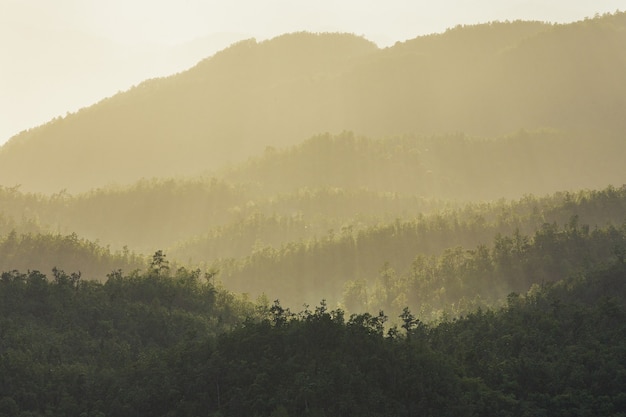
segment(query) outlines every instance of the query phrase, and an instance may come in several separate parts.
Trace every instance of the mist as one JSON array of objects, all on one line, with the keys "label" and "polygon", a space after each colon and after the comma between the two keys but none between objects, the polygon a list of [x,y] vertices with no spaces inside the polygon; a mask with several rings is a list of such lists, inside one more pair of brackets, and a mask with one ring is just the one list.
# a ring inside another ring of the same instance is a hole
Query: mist
[{"label": "mist", "polygon": [[169,2],[9,1],[0,5],[0,124],[8,139],[0,149],[0,416],[294,416],[623,415],[626,338],[626,141],[626,12],[589,10],[616,4],[504,2],[367,3],[231,2],[220,6],[204,1]]}]

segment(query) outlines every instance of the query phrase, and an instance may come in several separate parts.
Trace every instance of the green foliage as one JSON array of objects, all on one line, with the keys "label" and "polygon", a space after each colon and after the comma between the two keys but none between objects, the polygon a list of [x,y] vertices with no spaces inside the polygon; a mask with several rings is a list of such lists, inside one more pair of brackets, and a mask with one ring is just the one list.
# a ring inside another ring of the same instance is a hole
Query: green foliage
[{"label": "green foliage", "polygon": [[[254,311],[250,303],[208,283],[200,282],[200,271],[178,270],[168,277],[148,271],[144,274],[135,272],[127,276],[118,271],[111,273],[105,284],[82,280],[79,273],[69,273],[55,269],[51,280],[36,270],[23,273],[17,271],[3,272],[0,281],[0,347],[0,413],[13,416],[22,415],[106,415],[123,413],[129,398],[142,398],[142,389],[150,391],[154,386],[129,388],[124,384],[146,364],[179,345],[191,347],[234,326]],[[158,382],[166,385],[168,377]],[[159,374],[152,372],[151,379]]]},{"label": "green foliage", "polygon": [[403,334],[392,328],[384,335],[386,315],[354,314],[346,321],[343,310],[330,310],[324,301],[313,309],[294,314],[277,301],[262,314],[255,313],[251,305],[199,280],[200,271],[179,270],[169,278],[149,272],[127,276],[114,271],[105,285],[81,280],[72,283],[67,274],[57,270],[53,282],[35,271],[23,274],[16,271],[3,274],[0,283],[0,390],[0,413],[7,415],[133,415],[137,416],[244,415],[479,416],[484,415],[595,415],[618,416],[624,409],[626,317],[626,268],[618,261],[573,278],[532,288],[526,295],[511,294],[505,307],[498,310],[478,310],[461,318],[428,326],[418,322],[407,308],[402,312]]},{"label": "green foliage", "polygon": [[497,388],[502,394],[516,401],[515,415],[622,415],[625,405],[622,387],[626,379],[626,363],[623,358],[625,343],[626,271],[622,263],[606,266],[579,277],[534,287],[526,296],[511,295],[507,306],[501,311],[474,312],[461,320],[443,323],[430,331],[433,348],[452,356],[469,375],[480,378],[490,388]]},{"label": "green foliage", "polygon": [[[353,35],[298,33],[259,43],[252,40],[239,43],[177,76],[148,82],[80,112],[19,135],[0,149],[0,328],[0,416],[385,416],[582,415],[623,416],[626,411],[626,187],[585,190],[624,181],[624,133],[625,12],[567,25],[519,22],[459,27],[383,49]],[[195,175],[211,167],[213,178],[136,180],[151,176]],[[377,140],[349,133],[312,135],[323,130],[340,131],[348,126]],[[50,195],[22,192],[18,182],[27,190],[55,191]],[[126,185],[95,188],[113,180]]]}]

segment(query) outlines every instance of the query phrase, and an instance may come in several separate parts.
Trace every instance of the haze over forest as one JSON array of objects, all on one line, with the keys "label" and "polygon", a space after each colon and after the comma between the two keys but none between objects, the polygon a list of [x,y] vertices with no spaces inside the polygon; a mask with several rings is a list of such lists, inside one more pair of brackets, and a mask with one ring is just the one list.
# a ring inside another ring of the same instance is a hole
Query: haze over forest
[{"label": "haze over forest", "polygon": [[442,32],[455,25],[520,19],[565,23],[624,8],[622,0],[554,0],[548,3],[538,3],[532,0],[518,0],[514,2],[499,2],[492,0],[479,0],[471,4],[463,0],[442,0],[435,2],[407,2],[403,0],[389,0],[384,3],[371,2],[366,4],[354,0],[303,2],[276,0],[261,3],[251,0],[233,0],[227,3],[199,0],[136,0],[130,3],[121,0],[99,1],[58,0],[54,2],[35,0],[3,0],[0,6],[0,145],[21,131],[44,123],[55,117],[65,115],[129,88],[148,78],[159,77],[185,70],[201,60],[237,41],[250,38],[266,40],[282,34],[300,31],[319,32],[346,32],[361,35],[383,48],[422,35]]},{"label": "haze over forest", "polygon": [[626,13],[617,11],[566,24],[522,20],[465,25],[381,47],[362,36],[345,33],[291,32],[267,40],[243,39],[175,75],[151,79],[80,110],[19,133],[0,148],[0,307],[0,414],[15,415],[359,415],[557,415],[585,409],[585,415],[620,415],[625,412],[624,385],[626,210]]}]

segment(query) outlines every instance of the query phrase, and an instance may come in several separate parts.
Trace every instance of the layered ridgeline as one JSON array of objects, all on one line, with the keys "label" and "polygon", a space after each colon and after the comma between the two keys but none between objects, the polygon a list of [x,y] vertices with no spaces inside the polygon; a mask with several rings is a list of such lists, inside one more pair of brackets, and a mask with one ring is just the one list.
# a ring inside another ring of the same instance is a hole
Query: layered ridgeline
[{"label": "layered ridgeline", "polygon": [[425,136],[408,135],[383,139],[361,137],[350,132],[334,135],[325,134],[315,136],[298,145],[280,150],[269,148],[261,156],[221,171],[220,176],[232,182],[254,185],[267,194],[292,192],[304,188],[331,187],[413,195],[425,198],[464,201],[492,200],[502,198],[518,198],[526,194],[541,195],[558,191],[586,188],[604,188],[608,184],[622,185],[626,174],[626,168],[621,160],[626,151],[626,141],[619,135],[596,136],[547,130],[527,131],[522,130],[492,140],[460,134]]},{"label": "layered ridgeline", "polygon": [[134,88],[78,112],[15,136],[0,151],[0,183],[6,186],[21,184],[27,190],[51,192],[85,190],[112,182],[131,183],[143,177],[191,174],[224,166],[225,162],[241,161],[269,146],[280,147],[297,144],[316,133],[349,130],[375,137],[412,133],[422,134],[462,132],[469,136],[494,138],[524,129],[554,128],[569,135],[574,132],[598,149],[597,158],[613,155],[610,150],[594,145],[598,139],[617,139],[625,131],[626,89],[622,74],[626,73],[626,14],[618,13],[566,25],[551,25],[533,22],[496,23],[450,29],[442,34],[421,37],[381,50],[367,40],[350,35],[297,33],[262,42],[243,41],[203,61],[190,70],[170,77],[147,81]]},{"label": "layered ridgeline", "polygon": [[[622,245],[626,208],[626,189],[610,187],[599,191],[564,192],[541,198],[528,195],[520,200],[456,205],[398,194],[336,189],[301,190],[268,198],[249,199],[256,193],[215,180],[205,182],[143,182],[129,189],[93,192],[85,195],[45,197],[4,189],[3,207],[12,207],[13,213],[28,213],[35,217],[15,220],[8,211],[4,213],[6,231],[0,249],[3,269],[39,269],[48,271],[55,266],[66,270],[97,271],[87,277],[100,280],[113,269],[130,270],[142,265],[141,260],[123,247],[108,248],[107,238],[120,242],[126,241],[146,255],[162,248],[175,264],[219,272],[217,277],[228,289],[256,296],[264,293],[293,307],[326,299],[332,305],[342,304],[350,311],[399,311],[407,304],[423,318],[435,318],[446,311],[454,315],[480,304],[492,305],[512,291],[525,291],[533,284],[565,277],[585,267],[588,253],[598,262],[614,258]],[[88,259],[75,254],[91,247],[97,256]],[[578,236],[571,249],[561,241]],[[75,230],[77,234],[59,235],[56,231]],[[540,266],[527,269],[528,261]],[[78,239],[87,237],[100,245]],[[85,265],[69,262],[83,259]],[[155,241],[164,244],[155,249]],[[112,252],[115,262],[108,262]]]},{"label": "layered ridgeline", "polygon": [[[248,228],[252,225],[267,221],[267,225],[252,238],[252,244],[257,240],[276,245],[303,238],[325,235],[329,229],[338,229],[348,221],[365,226],[393,220],[400,217],[412,217],[452,205],[445,202],[409,195],[332,187],[301,188],[291,193],[266,193],[257,185],[240,185],[216,179],[201,180],[164,180],[142,181],[131,186],[106,188],[75,195],[61,193],[50,196],[21,192],[15,188],[0,188],[0,234],[15,230],[20,233],[49,232],[67,234],[76,233],[91,240],[120,249],[126,246],[148,254],[210,232]],[[251,246],[239,248],[241,255],[249,253]],[[227,250],[221,252],[216,256],[234,256]]]},{"label": "layered ridgeline", "polygon": [[[105,187],[78,194],[63,192],[47,195],[22,192],[20,187],[0,187],[0,231],[73,233],[117,250],[126,246],[147,255],[203,235],[248,234],[244,241],[220,239],[215,248],[199,258],[241,256],[249,254],[254,244],[278,246],[288,242],[325,236],[330,229],[338,231],[349,225],[355,232],[364,228],[392,222],[396,219],[413,219],[420,215],[461,206],[467,202],[518,197],[527,194],[542,195],[560,190],[601,189],[610,183],[620,187],[626,175],[626,167],[621,160],[626,151],[626,142],[597,140],[592,143],[579,136],[568,136],[552,131],[520,132],[494,141],[456,135],[427,137],[410,136],[385,139],[370,139],[349,133],[315,136],[301,144],[282,150],[267,149],[261,156],[220,171],[214,178],[143,180],[128,186]],[[181,259],[199,261],[197,249],[186,255],[179,251]],[[253,234],[241,230],[255,227],[260,230]]]},{"label": "layered ridgeline", "polygon": [[[89,108],[21,134],[0,149],[0,415],[40,416],[47,415],[225,416],[256,415],[624,415],[625,401],[626,246],[625,127],[626,14],[618,13],[568,25],[519,22],[460,27],[383,49],[352,35],[289,34],[263,43],[246,40],[173,77],[150,81]],[[322,134],[349,129],[365,134]]]},{"label": "layered ridgeline", "polygon": [[[472,310],[477,306],[498,303],[512,291],[525,291],[533,285],[562,279],[585,270],[589,265],[600,264],[622,257],[626,242],[626,190],[609,188],[599,192],[566,193],[543,199],[528,197],[518,202],[479,205],[356,230],[350,224],[321,238],[290,243],[277,247],[257,245],[247,257],[219,259],[207,264],[210,269],[220,271],[219,277],[229,289],[257,295],[262,292],[285,301],[292,306],[312,303],[324,297],[331,305],[341,304],[349,311],[386,311],[396,315],[407,305],[424,319],[436,319],[443,313],[455,315]],[[212,234],[171,251],[174,256],[195,256],[201,260],[206,253],[217,253],[219,239]],[[222,236],[226,242],[233,236],[226,234]]]}]

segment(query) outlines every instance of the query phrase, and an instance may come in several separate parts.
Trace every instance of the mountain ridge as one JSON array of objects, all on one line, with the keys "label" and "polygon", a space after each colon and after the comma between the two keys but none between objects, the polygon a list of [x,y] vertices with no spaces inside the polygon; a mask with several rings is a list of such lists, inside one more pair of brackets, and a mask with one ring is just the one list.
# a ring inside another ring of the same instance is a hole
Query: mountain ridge
[{"label": "mountain ridge", "polygon": [[565,25],[552,25],[535,22],[496,23],[454,28],[442,34],[418,38],[383,49],[356,35],[295,33],[260,42],[245,40],[213,55],[187,71],[166,78],[150,80],[88,108],[16,136],[0,149],[0,183],[9,186],[20,184],[27,190],[54,192],[64,189],[80,191],[114,182],[125,184],[146,177],[189,175],[244,160],[270,146],[291,146],[318,133],[351,130],[361,134],[379,137],[408,133],[433,134],[456,132],[495,138],[521,129],[551,128],[595,133],[599,131],[625,132],[626,122],[621,115],[626,113],[626,85],[619,76],[626,72],[626,12],[597,18]]}]

